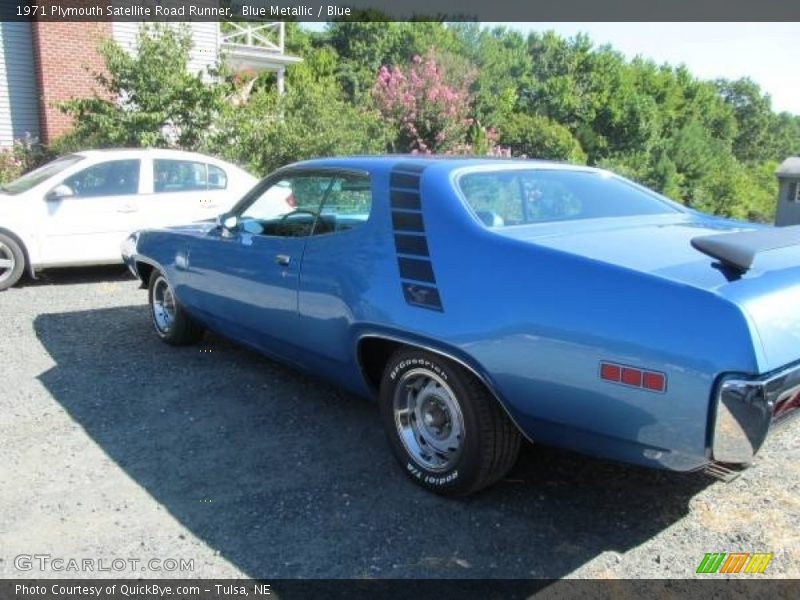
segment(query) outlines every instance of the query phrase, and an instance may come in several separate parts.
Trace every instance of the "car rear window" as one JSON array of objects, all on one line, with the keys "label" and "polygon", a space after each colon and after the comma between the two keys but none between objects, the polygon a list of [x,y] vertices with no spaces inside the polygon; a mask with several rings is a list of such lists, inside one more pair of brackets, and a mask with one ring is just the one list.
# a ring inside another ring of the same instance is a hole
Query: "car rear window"
[{"label": "car rear window", "polygon": [[554,221],[675,213],[677,209],[660,196],[621,178],[601,172],[545,169],[508,169],[467,173],[458,178],[458,185],[467,203],[479,219],[488,227],[500,227]]}]

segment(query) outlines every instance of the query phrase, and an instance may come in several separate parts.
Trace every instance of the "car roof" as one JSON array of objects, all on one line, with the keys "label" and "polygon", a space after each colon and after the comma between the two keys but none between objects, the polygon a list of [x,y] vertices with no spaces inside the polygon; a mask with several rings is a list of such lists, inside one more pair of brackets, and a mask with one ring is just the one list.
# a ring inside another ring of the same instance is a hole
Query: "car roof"
[{"label": "car roof", "polygon": [[602,170],[591,167],[560,162],[535,159],[492,157],[432,155],[402,154],[392,155],[360,155],[330,158],[320,158],[297,162],[287,166],[286,168],[321,168],[380,169],[417,170],[430,167],[447,171],[472,168],[536,168],[558,170],[577,170],[602,172]]},{"label": "car roof", "polygon": [[152,148],[114,148],[112,149],[93,149],[74,152],[73,154],[87,158],[111,155],[134,157],[146,156],[188,160],[199,160],[216,162],[228,164],[232,164],[222,159],[195,152],[174,149]]}]

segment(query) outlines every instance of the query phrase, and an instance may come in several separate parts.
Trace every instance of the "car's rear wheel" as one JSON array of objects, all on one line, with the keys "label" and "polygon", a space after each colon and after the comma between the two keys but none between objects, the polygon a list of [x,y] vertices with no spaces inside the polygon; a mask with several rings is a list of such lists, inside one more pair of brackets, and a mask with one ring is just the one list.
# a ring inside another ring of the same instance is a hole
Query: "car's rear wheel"
[{"label": "car's rear wheel", "polygon": [[380,409],[392,451],[409,477],[424,488],[443,495],[453,496],[470,494],[494,483],[503,477],[515,463],[520,445],[520,434],[494,397],[474,375],[462,367],[435,354],[411,348],[398,350],[390,359],[383,374],[380,391]]},{"label": "car's rear wheel", "polygon": [[12,238],[7,235],[0,233],[0,291],[7,289],[17,283],[24,273],[25,265],[25,255],[20,245]]},{"label": "car's rear wheel", "polygon": [[198,342],[204,334],[204,329],[189,316],[178,302],[173,290],[165,276],[159,270],[154,270],[149,278],[148,295],[153,325],[156,332],[163,341],[172,345],[188,345]]}]

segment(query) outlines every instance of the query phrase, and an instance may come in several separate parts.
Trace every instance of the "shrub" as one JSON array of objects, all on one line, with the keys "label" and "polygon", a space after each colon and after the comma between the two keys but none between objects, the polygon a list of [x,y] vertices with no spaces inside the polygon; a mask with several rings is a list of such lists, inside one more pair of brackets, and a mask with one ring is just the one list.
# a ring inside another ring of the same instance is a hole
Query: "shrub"
[{"label": "shrub", "polygon": [[580,145],[567,128],[543,116],[516,113],[510,116],[501,127],[499,140],[502,145],[510,148],[513,155],[539,159],[557,160],[585,164],[587,157]]},{"label": "shrub", "polygon": [[58,142],[62,150],[111,147],[175,147],[192,150],[198,148],[216,120],[224,103],[228,87],[201,73],[192,74],[187,69],[192,42],[191,32],[187,29],[159,24],[141,27],[137,37],[136,51],[131,55],[112,39],[103,41],[99,50],[105,62],[106,72],[94,74],[101,92],[90,98],[77,98],[62,103],[60,108],[74,119],[74,129]]},{"label": "shrub", "polygon": [[372,90],[372,95],[381,114],[392,124],[396,131],[396,150],[429,153],[440,153],[456,149],[464,144],[466,135],[471,123],[469,118],[471,99],[468,89],[472,79],[471,73],[459,73],[458,79],[449,76],[440,65],[435,49],[431,48],[424,57],[415,56],[405,69],[398,66],[388,67],[384,65],[380,69]]},{"label": "shrub", "polygon": [[355,105],[347,101],[330,68],[333,58],[327,49],[308,54],[303,63],[292,68],[287,75],[286,93],[280,98],[271,84],[254,87],[246,103],[236,106],[227,106],[217,123],[216,132],[207,140],[206,150],[246,165],[256,174],[263,175],[280,166],[299,160],[323,156],[381,153],[386,150],[388,134],[380,115],[374,108]]},{"label": "shrub", "polygon": [[23,138],[17,139],[10,148],[0,150],[0,184],[6,183],[15,179],[27,172],[37,167],[50,158],[49,154],[34,136],[27,135]]}]

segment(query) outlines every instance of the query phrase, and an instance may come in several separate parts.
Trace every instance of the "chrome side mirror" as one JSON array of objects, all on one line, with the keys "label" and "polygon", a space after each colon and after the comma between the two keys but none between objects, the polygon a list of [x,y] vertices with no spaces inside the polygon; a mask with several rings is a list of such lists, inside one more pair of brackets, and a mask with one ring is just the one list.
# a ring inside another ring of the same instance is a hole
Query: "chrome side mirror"
[{"label": "chrome side mirror", "polygon": [[238,226],[239,221],[237,216],[224,213],[216,217],[216,227],[221,230],[221,235],[224,237],[230,237]]}]

